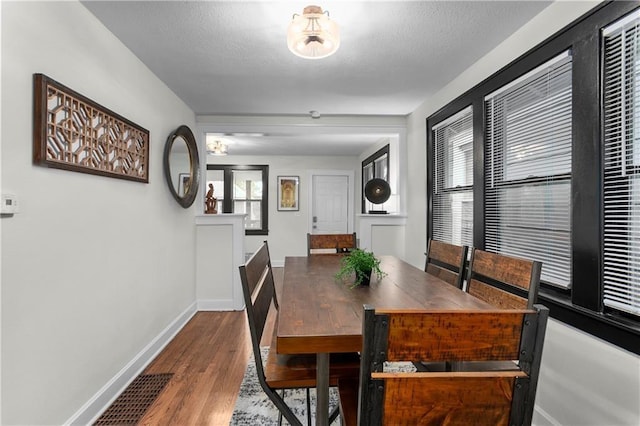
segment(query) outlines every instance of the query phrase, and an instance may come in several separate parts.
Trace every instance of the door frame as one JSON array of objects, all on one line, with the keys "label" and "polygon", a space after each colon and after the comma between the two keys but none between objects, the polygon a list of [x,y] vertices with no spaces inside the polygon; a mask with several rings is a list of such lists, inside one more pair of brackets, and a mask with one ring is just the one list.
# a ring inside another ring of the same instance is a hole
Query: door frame
[{"label": "door frame", "polygon": [[309,170],[307,175],[308,177],[307,181],[309,198],[308,199],[308,233],[312,233],[313,219],[313,202],[314,198],[313,189],[313,180],[314,176],[347,176],[349,190],[347,200],[347,206],[348,212],[347,217],[348,233],[354,233],[355,213],[355,185],[355,174],[354,170],[337,170],[331,169],[325,170],[319,169],[317,170]]}]

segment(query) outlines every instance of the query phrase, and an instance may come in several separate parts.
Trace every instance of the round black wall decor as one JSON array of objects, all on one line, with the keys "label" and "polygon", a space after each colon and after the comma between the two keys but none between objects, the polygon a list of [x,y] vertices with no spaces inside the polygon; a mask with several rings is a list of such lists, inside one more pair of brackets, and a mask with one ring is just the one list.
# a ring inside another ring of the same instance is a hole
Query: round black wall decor
[{"label": "round black wall decor", "polygon": [[[383,179],[378,178],[374,178],[367,182],[365,186],[365,196],[367,200],[374,204],[382,204],[388,200],[391,194],[391,190],[388,182]],[[369,213],[386,213],[386,211],[369,211]]]}]

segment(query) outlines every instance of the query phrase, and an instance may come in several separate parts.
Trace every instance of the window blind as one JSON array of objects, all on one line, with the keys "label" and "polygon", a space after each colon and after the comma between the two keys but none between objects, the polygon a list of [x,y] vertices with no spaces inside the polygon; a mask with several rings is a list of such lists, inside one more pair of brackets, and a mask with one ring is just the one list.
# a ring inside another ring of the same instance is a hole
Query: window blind
[{"label": "window blind", "polygon": [[485,247],[488,251],[540,261],[543,265],[541,280],[566,289],[571,285],[571,208],[570,199],[572,124],[572,65],[570,52],[565,52],[495,92],[485,97]]},{"label": "window blind", "polygon": [[435,149],[435,180],[433,202],[433,239],[459,245],[466,245],[473,246],[473,142],[472,109],[470,106],[432,127],[434,133]]},{"label": "window blind", "polygon": [[605,306],[640,316],[640,91],[640,51],[639,34],[640,14],[634,13],[603,29],[603,48],[604,62],[603,85],[604,172],[603,185],[604,206],[603,259],[603,302]]}]

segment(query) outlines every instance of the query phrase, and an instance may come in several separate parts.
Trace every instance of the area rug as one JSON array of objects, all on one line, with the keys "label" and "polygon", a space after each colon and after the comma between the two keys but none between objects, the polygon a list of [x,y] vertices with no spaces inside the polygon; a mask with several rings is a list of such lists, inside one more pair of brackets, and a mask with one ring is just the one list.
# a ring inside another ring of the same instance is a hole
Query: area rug
[{"label": "area rug", "polygon": [[[264,392],[257,377],[255,364],[252,353],[249,361],[240,389],[230,424],[234,426],[254,426],[258,425],[265,426],[277,425],[279,412],[277,408]],[[303,425],[307,425],[306,408],[306,389],[294,389],[285,391],[284,400]],[[310,389],[312,424],[315,425],[315,389]],[[337,388],[330,388],[330,407],[335,407],[338,402]],[[267,358],[269,347],[261,347],[263,359]],[[341,425],[340,418],[331,425]],[[283,417],[283,425],[289,425],[288,421]]]},{"label": "area rug", "polygon": [[[265,394],[258,381],[254,359],[252,353],[244,376],[231,420],[229,425],[236,426],[277,425],[279,412],[277,408]],[[306,391],[302,389],[286,390],[284,399],[303,425],[307,425],[306,408]],[[385,364],[385,371],[416,371],[411,363]],[[310,389],[310,395],[312,424],[315,425],[315,389]],[[336,388],[330,388],[330,408],[336,407],[338,403],[338,393]],[[262,359],[266,359],[269,347],[261,347]],[[331,425],[341,425],[339,417]],[[283,417],[283,425],[289,424]]]}]

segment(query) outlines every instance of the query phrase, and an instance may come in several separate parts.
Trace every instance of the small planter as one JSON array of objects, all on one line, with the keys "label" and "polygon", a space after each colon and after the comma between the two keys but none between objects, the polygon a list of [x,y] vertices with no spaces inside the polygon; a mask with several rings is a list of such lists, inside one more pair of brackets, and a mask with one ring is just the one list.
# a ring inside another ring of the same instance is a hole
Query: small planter
[{"label": "small planter", "polygon": [[[356,276],[357,278],[358,274],[360,277],[360,281],[359,285],[365,286],[369,286],[372,272],[372,270],[366,270],[362,271],[356,271]],[[356,278],[356,282],[358,279]]]},{"label": "small planter", "polygon": [[352,287],[363,285],[367,286],[370,284],[371,276],[375,274],[379,280],[386,275],[380,268],[380,260],[375,257],[373,253],[358,249],[354,249],[349,254],[344,256],[341,260],[341,269],[336,273],[335,277],[343,282],[346,277],[351,277],[355,276]]}]

